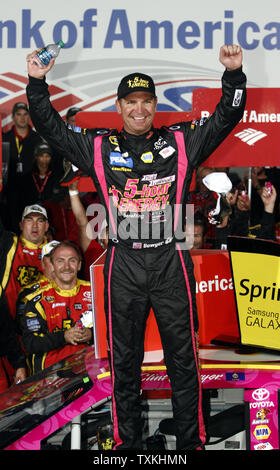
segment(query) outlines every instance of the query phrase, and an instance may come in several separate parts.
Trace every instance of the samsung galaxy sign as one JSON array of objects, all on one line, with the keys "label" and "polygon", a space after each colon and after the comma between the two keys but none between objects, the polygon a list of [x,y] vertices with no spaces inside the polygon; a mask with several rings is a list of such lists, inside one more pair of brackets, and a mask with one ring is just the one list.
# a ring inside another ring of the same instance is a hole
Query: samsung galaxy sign
[{"label": "samsung galaxy sign", "polygon": [[[31,9],[21,9],[20,19],[6,19],[0,21],[0,48],[14,49],[18,47],[22,48],[41,47],[52,37],[54,42],[63,39],[66,48],[73,48],[78,42],[84,49],[97,47],[97,40],[102,43],[104,49],[112,49],[120,46],[126,49],[172,49],[176,47],[191,50],[201,47],[207,50],[215,49],[220,43],[228,44],[237,43],[241,45],[244,50],[254,50],[260,48],[267,50],[280,50],[280,23],[273,18],[264,24],[259,24],[254,20],[242,22],[235,20],[234,10],[222,10],[220,19],[192,19],[191,12],[179,14],[176,22],[167,18],[161,20],[150,18],[145,21],[138,20],[132,10],[128,11],[124,9],[112,9],[105,22],[100,10],[96,8],[88,8],[78,14],[75,21],[67,19],[65,11],[67,12],[67,8],[63,12],[63,18],[55,23],[44,19],[44,13],[38,18]],[[44,37],[46,33],[49,37]]]}]

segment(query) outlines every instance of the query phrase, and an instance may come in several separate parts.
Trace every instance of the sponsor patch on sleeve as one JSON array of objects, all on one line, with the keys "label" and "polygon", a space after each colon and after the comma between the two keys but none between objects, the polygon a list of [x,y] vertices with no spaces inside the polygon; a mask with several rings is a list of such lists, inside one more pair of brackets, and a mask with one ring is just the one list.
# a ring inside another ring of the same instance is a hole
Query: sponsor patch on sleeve
[{"label": "sponsor patch on sleeve", "polygon": [[27,327],[29,331],[35,332],[40,330],[40,324],[37,318],[30,318],[26,320]]},{"label": "sponsor patch on sleeve", "polygon": [[234,107],[239,107],[240,105],[243,93],[243,90],[241,89],[236,89],[235,92],[232,105]]}]

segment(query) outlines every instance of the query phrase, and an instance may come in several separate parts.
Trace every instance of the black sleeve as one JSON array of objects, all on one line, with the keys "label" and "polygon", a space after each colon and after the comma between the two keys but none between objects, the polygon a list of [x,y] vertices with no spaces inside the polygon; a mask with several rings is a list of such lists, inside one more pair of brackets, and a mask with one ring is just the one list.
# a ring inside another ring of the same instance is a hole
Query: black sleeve
[{"label": "black sleeve", "polygon": [[2,357],[6,357],[14,369],[25,368],[26,366],[25,354],[23,352],[20,346],[18,337],[16,331],[14,321],[9,313],[7,305],[4,297],[2,294],[0,301],[0,354]]},{"label": "black sleeve", "polygon": [[24,316],[23,314],[21,319],[22,341],[23,346],[29,354],[43,354],[61,347],[65,345],[64,332],[60,330],[55,332],[49,332],[48,329],[47,322],[44,317],[43,307],[40,302],[39,296],[37,296],[27,303]]},{"label": "black sleeve", "polygon": [[65,158],[70,161],[80,169],[83,170],[86,174],[90,174],[93,163],[94,150],[93,141],[93,132],[75,127],[69,126],[63,120],[57,111],[53,107],[50,101],[50,95],[48,89],[48,85],[44,79],[37,79],[33,77],[29,77],[29,83],[26,89],[31,119],[37,131],[49,144],[55,150],[55,154]]},{"label": "black sleeve", "polygon": [[194,121],[186,123],[186,139],[185,137],[187,155],[193,167],[198,167],[223,141],[230,133],[242,118],[246,102],[246,76],[243,72],[241,68],[231,71],[225,71],[222,78],[222,96],[213,114],[208,118],[204,118]]}]

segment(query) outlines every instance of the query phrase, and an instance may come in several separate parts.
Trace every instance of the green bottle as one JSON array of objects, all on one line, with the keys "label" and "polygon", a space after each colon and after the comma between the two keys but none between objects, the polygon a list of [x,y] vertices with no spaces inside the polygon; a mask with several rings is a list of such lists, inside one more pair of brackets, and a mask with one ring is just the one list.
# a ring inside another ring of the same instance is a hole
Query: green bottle
[{"label": "green bottle", "polygon": [[61,39],[58,43],[54,44],[50,44],[44,47],[39,51],[38,51],[37,55],[40,60],[39,66],[43,68],[47,66],[52,58],[56,58],[58,55],[60,51],[64,46],[63,40],[62,42]]}]

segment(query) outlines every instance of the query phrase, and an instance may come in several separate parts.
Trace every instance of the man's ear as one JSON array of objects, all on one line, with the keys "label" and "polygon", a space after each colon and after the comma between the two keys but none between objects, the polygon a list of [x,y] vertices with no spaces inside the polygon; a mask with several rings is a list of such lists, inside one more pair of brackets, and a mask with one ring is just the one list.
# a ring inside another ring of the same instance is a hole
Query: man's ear
[{"label": "man's ear", "polygon": [[121,114],[121,108],[120,103],[118,99],[116,99],[115,103],[117,110],[118,114]]}]

